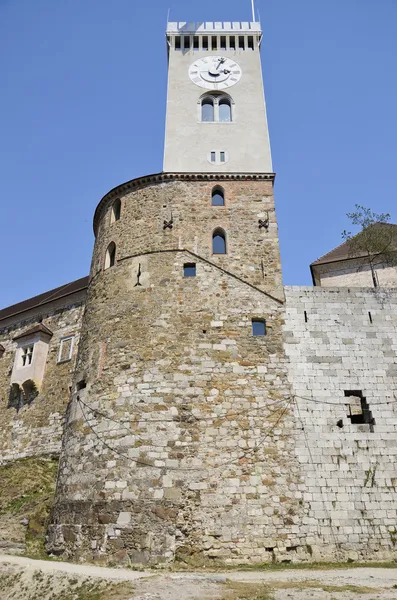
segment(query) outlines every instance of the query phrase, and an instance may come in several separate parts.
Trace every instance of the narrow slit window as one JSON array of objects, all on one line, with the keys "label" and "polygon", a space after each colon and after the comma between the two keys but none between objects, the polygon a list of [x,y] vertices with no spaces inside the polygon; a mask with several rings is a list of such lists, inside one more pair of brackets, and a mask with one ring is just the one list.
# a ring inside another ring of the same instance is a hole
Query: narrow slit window
[{"label": "narrow slit window", "polygon": [[226,50],[226,36],[221,36],[220,41],[220,49],[222,50]]},{"label": "narrow slit window", "polygon": [[235,36],[230,36],[229,41],[229,46],[230,50],[235,50],[236,48],[236,40]]},{"label": "narrow slit window", "polygon": [[175,39],[175,50],[181,50],[181,38],[180,36],[176,36]]},{"label": "narrow slit window", "polygon": [[216,153],[215,151],[211,151],[211,162],[214,163],[216,162]]},{"label": "narrow slit window", "polygon": [[254,40],[253,36],[249,36],[248,39],[248,49],[253,50],[254,50]]},{"label": "narrow slit window", "polygon": [[209,45],[208,44],[208,36],[203,36],[202,41],[202,49],[204,50],[208,50]]},{"label": "narrow slit window", "polygon": [[212,50],[217,50],[218,45],[217,42],[217,36],[212,36]]},{"label": "narrow slit window", "polygon": [[199,38],[198,36],[194,36],[193,39],[193,49],[195,50],[199,50]]},{"label": "narrow slit window", "polygon": [[245,41],[244,36],[239,36],[239,49],[240,49],[244,50],[245,48]]},{"label": "narrow slit window", "polygon": [[218,187],[213,189],[212,194],[212,206],[224,206],[225,204],[224,193],[222,189]]},{"label": "narrow slit window", "polygon": [[212,247],[213,254],[217,254],[222,255],[226,254],[226,235],[224,231],[220,229],[216,229],[213,234]]},{"label": "narrow slit window", "polygon": [[226,152],[222,151],[220,153],[220,162],[223,163],[225,162],[225,153]]},{"label": "narrow slit window", "polygon": [[120,199],[116,199],[113,204],[111,212],[111,223],[113,223],[119,220],[120,220],[121,214],[121,203]]},{"label": "narrow slit window", "polygon": [[184,271],[184,277],[195,277],[196,275],[196,264],[194,263],[185,263],[183,267]]},{"label": "narrow slit window", "polygon": [[266,334],[266,321],[261,319],[252,319],[252,335],[255,336],[265,336]]},{"label": "narrow slit window", "polygon": [[189,50],[190,48],[190,36],[184,36],[184,48],[185,50]]},{"label": "narrow slit window", "polygon": [[368,314],[369,320],[371,324],[373,323],[372,316],[371,312],[369,310]]}]

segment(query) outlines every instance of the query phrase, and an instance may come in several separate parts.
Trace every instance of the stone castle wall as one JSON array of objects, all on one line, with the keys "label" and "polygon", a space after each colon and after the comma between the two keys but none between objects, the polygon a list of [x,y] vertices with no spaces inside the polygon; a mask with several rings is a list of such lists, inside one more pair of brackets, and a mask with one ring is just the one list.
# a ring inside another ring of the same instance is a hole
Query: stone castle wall
[{"label": "stone castle wall", "polygon": [[[212,261],[246,281],[279,297],[283,297],[277,223],[274,210],[273,181],[268,177],[226,179],[221,181],[208,177],[181,178],[170,176],[170,181],[165,174],[154,183],[155,177],[146,179],[138,189],[122,191],[117,190],[102,201],[96,214],[97,234],[90,275],[94,277],[103,270],[106,249],[110,242],[116,243],[116,258],[118,262],[134,256],[142,256],[149,252],[184,249]],[[227,237],[227,255],[212,255],[212,233],[217,228],[223,228]],[[211,192],[216,185],[223,187],[225,192],[225,206],[211,206]],[[121,200],[121,219],[111,223],[111,206],[118,196]],[[269,216],[269,228],[259,228],[259,220],[264,220]],[[172,229],[164,227],[164,221],[172,221]],[[143,270],[143,279],[147,276]]]},{"label": "stone castle wall", "polygon": [[[283,296],[277,299],[267,293],[281,290],[277,235],[274,225],[268,232],[259,230],[258,219],[274,209],[270,182],[224,181],[226,207],[211,207],[212,182],[172,181],[166,184],[153,185],[123,196],[121,220],[111,225],[109,212],[103,211],[99,226],[76,373],[76,389],[66,428],[48,549],[68,556],[149,563],[172,560],[177,556],[215,558],[237,562],[270,561],[276,556],[290,555],[291,549],[306,552],[299,526],[304,511],[297,458],[293,455],[295,425],[282,340]],[[228,255],[211,256],[211,233],[219,225],[228,233]],[[105,250],[110,241],[117,243],[117,265],[101,272]],[[252,337],[252,318],[267,319],[267,336]],[[184,277],[183,264],[196,262],[196,277]],[[163,230],[163,220],[170,216],[171,199],[174,229]],[[138,265],[142,275],[137,286]]]},{"label": "stone castle wall", "polygon": [[[315,266],[315,275],[319,285],[323,287],[373,287],[372,275],[370,267],[361,260],[355,259],[336,261],[336,262],[320,264]],[[384,287],[397,287],[397,267],[393,267],[386,265],[378,265],[375,270],[379,286]]]},{"label": "stone castle wall", "polygon": [[[289,361],[289,377],[296,400],[295,416],[298,425],[296,451],[301,470],[303,497],[309,508],[307,520],[307,542],[317,555],[327,556],[328,547],[331,559],[356,558],[375,560],[388,559],[396,556],[397,526],[396,486],[397,482],[397,290],[384,288],[332,288],[286,287],[286,300],[285,348]],[[355,424],[349,419],[345,392],[361,391],[375,420],[375,424]]]},{"label": "stone castle wall", "polygon": [[[60,453],[66,407],[70,396],[70,388],[72,381],[84,306],[84,294],[76,294],[73,298],[38,307],[0,322],[0,343],[6,349],[0,360],[0,462],[36,455],[55,454]],[[22,406],[17,406],[11,396],[11,378],[17,346],[14,338],[37,325],[40,321],[54,333],[49,342],[49,349],[43,379],[39,387],[39,395]],[[71,361],[58,364],[58,352],[61,338],[74,334],[74,349]]]}]

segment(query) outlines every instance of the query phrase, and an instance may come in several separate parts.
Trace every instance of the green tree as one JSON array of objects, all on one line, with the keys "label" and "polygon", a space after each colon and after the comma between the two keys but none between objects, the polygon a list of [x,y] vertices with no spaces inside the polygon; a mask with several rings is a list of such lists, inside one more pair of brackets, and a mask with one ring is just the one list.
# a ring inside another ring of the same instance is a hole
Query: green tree
[{"label": "green tree", "polygon": [[370,268],[374,287],[379,285],[376,269],[381,266],[397,266],[397,226],[390,223],[390,213],[375,213],[371,209],[355,204],[356,211],[351,213],[347,213],[347,217],[351,220],[352,224],[360,227],[360,231],[356,234],[343,230],[342,237],[348,245],[349,258],[354,258],[358,260],[358,271],[367,266]]}]

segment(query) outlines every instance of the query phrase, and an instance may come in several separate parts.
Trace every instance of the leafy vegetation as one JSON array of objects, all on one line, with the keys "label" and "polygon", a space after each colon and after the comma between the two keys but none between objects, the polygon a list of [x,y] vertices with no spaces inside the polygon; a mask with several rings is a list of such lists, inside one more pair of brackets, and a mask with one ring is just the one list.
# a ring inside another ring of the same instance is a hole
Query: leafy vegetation
[{"label": "leafy vegetation", "polygon": [[379,285],[376,269],[381,266],[397,266],[397,227],[389,223],[390,219],[390,213],[375,213],[371,209],[355,204],[356,212],[346,213],[353,225],[360,227],[360,231],[354,235],[346,230],[342,233],[342,237],[348,245],[349,257],[358,259],[358,271],[366,266],[370,267],[374,288]]}]

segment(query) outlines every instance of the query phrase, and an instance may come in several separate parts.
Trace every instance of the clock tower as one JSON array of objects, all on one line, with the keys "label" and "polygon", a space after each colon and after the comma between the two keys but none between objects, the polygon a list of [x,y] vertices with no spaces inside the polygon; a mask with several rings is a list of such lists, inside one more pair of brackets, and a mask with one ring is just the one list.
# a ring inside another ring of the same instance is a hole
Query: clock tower
[{"label": "clock tower", "polygon": [[262,36],[260,24],[253,22],[230,22],[190,23],[168,23],[167,36],[169,59],[168,88],[164,172],[272,173],[272,164],[261,69],[260,46]]}]

